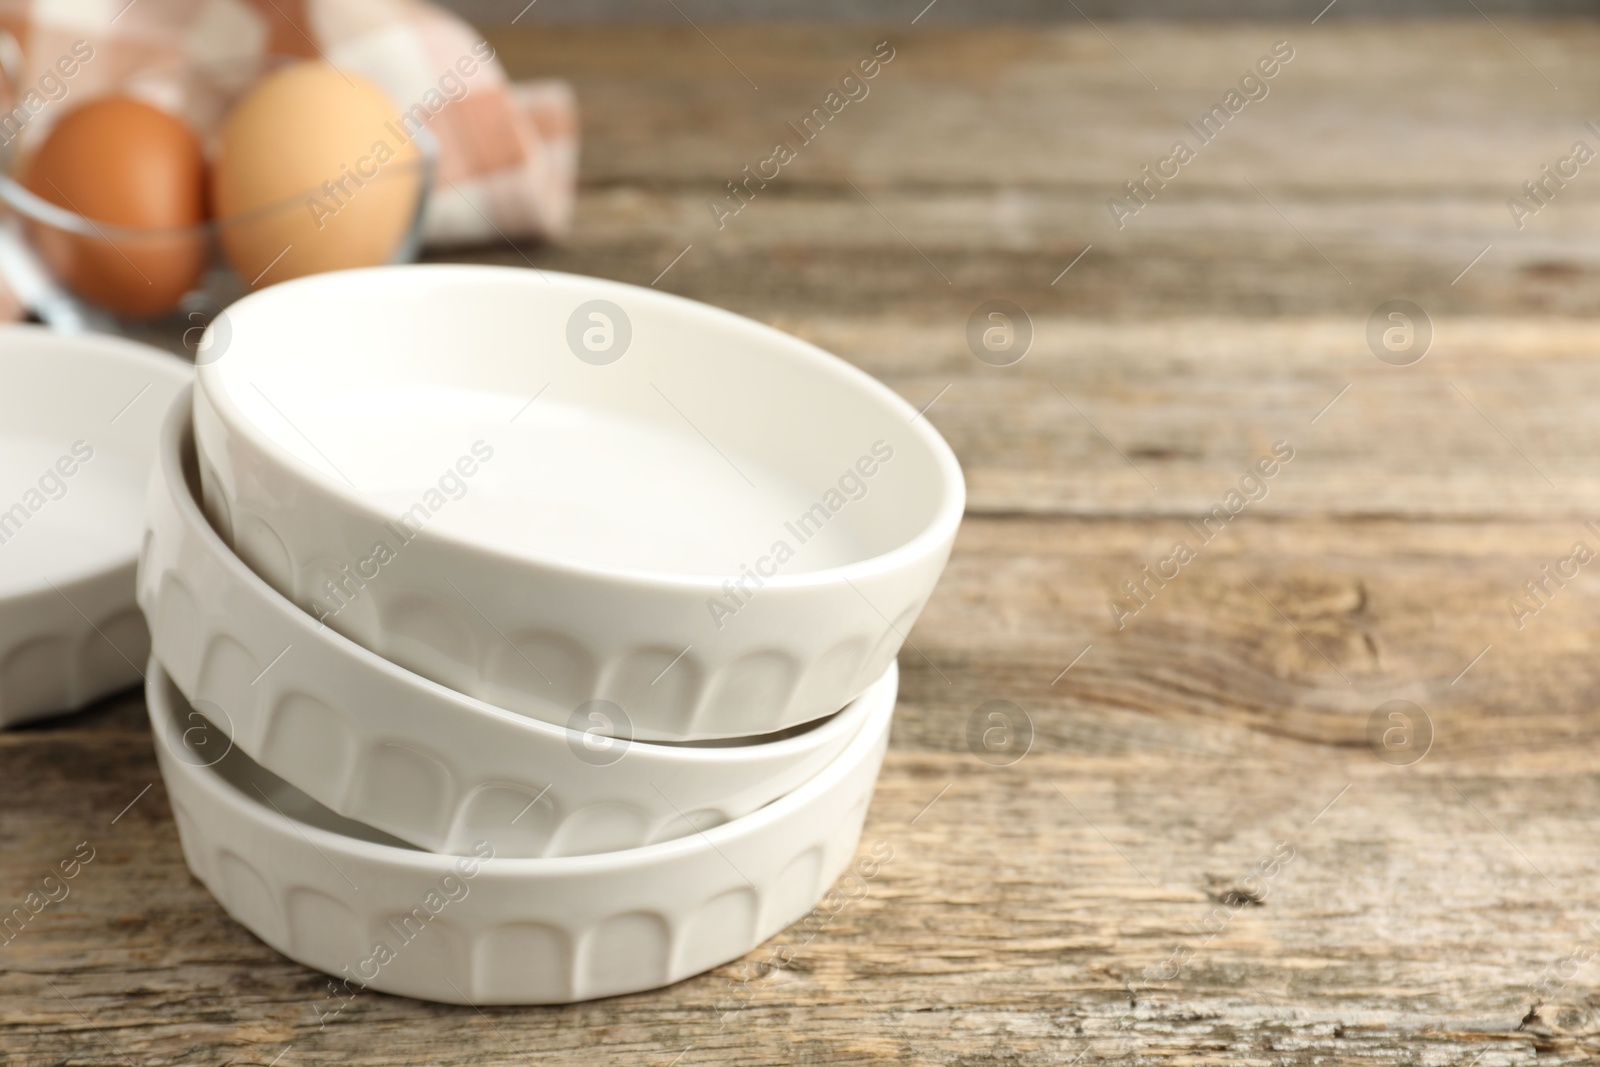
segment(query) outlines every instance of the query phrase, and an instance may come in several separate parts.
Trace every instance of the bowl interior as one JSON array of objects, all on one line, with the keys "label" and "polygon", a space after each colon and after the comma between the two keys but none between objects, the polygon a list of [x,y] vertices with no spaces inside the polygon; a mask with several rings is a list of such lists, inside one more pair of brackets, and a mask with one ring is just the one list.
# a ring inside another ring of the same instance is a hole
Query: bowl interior
[{"label": "bowl interior", "polygon": [[646,289],[550,272],[473,267],[433,266],[335,274],[274,286],[229,308],[227,349],[201,369],[200,386],[232,430],[319,473],[324,485],[385,520],[424,515],[430,532],[515,555],[542,554],[604,567],[724,580],[749,566],[788,577],[858,563],[905,546],[959,504],[959,474],[944,442],[899,397],[850,366],[793,337],[730,313]]},{"label": "bowl interior", "polygon": [[0,482],[0,597],[44,588],[44,579],[60,582],[129,563],[136,557],[142,525],[145,488],[163,413],[191,374],[179,359],[117,339],[57,335],[33,326],[8,326],[0,334]]},{"label": "bowl interior", "polygon": [[[800,752],[828,745],[840,735],[855,736],[885,692],[898,692],[898,666],[892,663],[887,673],[841,711],[767,734],[680,741],[630,741],[632,749],[662,760],[668,753],[712,767],[721,761],[735,762],[758,749],[765,754]],[[185,522],[201,533],[207,548],[224,566],[237,571],[252,591],[292,617],[300,618],[302,609],[285,600],[238,558],[210,525],[202,510],[202,492],[187,390],[182,390],[173,401],[162,431],[160,464],[174,503]],[[332,643],[348,654],[419,687],[446,693],[445,687],[416,675],[374,654],[331,629],[313,628],[313,618],[306,614],[300,621],[313,639]],[[456,694],[485,713],[509,717],[529,731],[547,732],[566,740],[567,727],[527,718]]]}]

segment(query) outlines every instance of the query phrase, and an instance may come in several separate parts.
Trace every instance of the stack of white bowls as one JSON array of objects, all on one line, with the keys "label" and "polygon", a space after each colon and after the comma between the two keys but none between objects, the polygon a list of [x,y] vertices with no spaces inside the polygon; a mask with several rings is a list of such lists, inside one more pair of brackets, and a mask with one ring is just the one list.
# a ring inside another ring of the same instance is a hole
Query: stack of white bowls
[{"label": "stack of white bowls", "polygon": [[137,589],[153,638],[148,703],[187,864],[235,918],[282,953],[341,979],[329,1011],[360,987],[473,1004],[564,1002],[658,987],[738,957],[807,913],[852,860],[889,731],[897,686],[896,655],[943,569],[965,504],[961,474],[949,447],[916,411],[872,378],[808,344],[742,317],[651,290],[569,275],[488,267],[424,266],[345,272],[284,283],[243,299],[209,327],[194,388],[174,401],[159,449]]}]

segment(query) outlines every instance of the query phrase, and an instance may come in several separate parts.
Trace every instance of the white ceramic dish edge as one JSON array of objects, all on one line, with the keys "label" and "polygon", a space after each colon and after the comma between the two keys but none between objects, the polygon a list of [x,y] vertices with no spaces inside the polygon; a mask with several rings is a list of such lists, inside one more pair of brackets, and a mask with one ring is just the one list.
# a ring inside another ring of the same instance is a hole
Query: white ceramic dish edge
[{"label": "white ceramic dish edge", "polygon": [[[36,588],[0,599],[0,727],[71,712],[140,681],[139,666],[148,655],[149,637],[134,600],[137,529],[130,531],[127,557],[111,565],[40,575]],[[74,409],[105,423],[118,448],[147,441],[145,457],[153,457],[159,416],[173,393],[192,379],[192,371],[179,359],[137,343],[98,335],[64,335],[31,325],[0,326],[0,350],[6,359],[37,357],[58,364],[68,376],[61,390],[73,397]],[[0,540],[46,532],[25,530],[14,517],[17,507],[28,511],[24,499],[0,501]],[[113,447],[105,437],[97,435],[90,448]],[[107,364],[132,375],[105,374]],[[71,441],[65,437],[61,443],[64,455]],[[100,373],[85,365],[100,362]],[[73,491],[70,479],[62,493]]]},{"label": "white ceramic dish edge", "polygon": [[[381,844],[288,817],[266,792],[274,785],[236,752],[216,768],[195,766],[158,739],[156,749],[188,867],[230,915],[272,947],[309,967],[351,980],[326,1000],[333,1011],[364,988],[450,1003],[563,1003],[661,987],[737,958],[807,914],[852,861],[887,742],[893,701],[877,709],[863,730],[828,768],[796,791],[753,814],[702,834],[625,852],[551,859],[445,857]],[[178,695],[157,662],[150,661],[146,698],[156,738],[173,737]],[[224,779],[221,772],[248,776],[261,801]]]},{"label": "white ceramic dish edge", "polygon": [[230,741],[254,760],[336,812],[431,851],[464,854],[478,839],[488,840],[500,856],[573,855],[635,847],[709,828],[753,811],[804,783],[829,764],[896,687],[894,667],[842,713],[793,737],[740,746],[698,748],[635,742],[608,749],[566,729],[498,709],[407,672],[324,627],[279,595],[235,557],[208,524],[193,496],[189,399],[186,393],[172,401],[149,485],[147,537],[139,577],[139,601],[149,621],[156,656],[179,689],[221,731],[210,751],[219,758]]},{"label": "white ceramic dish edge", "polygon": [[[848,363],[792,336],[720,309],[622,283],[564,275],[455,264],[334,273],[290,282],[250,296],[231,309],[233,353],[242,351],[252,317],[283,318],[284,305],[329,303],[348,319],[355,299],[402,301],[420,284],[513,285],[506,278],[526,276],[530,300],[549,282],[671,316],[683,330],[696,323],[737,335],[871,405],[938,484],[936,509],[917,535],[888,552],[849,565],[774,577],[740,607],[736,623],[712,625],[708,598],[726,596],[720,583],[704,578],[630,572],[558,558],[515,558],[424,527],[327,624],[413,672],[510,710],[560,724],[584,701],[604,698],[625,708],[637,739],[681,741],[767,733],[831,714],[865,689],[894,659],[943,570],[963,511],[965,488],[956,458],[936,430],[897,394]],[[379,541],[393,541],[390,515],[331,474],[285,452],[230,398],[222,371],[229,353],[200,370],[194,399],[205,510],[238,555],[277,589],[309,611],[340,560],[353,561]]]}]

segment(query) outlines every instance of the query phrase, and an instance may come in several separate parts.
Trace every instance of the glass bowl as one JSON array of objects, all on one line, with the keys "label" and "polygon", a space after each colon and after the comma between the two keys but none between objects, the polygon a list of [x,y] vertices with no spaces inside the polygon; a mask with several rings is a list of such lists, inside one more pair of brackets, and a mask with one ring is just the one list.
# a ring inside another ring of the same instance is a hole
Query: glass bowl
[{"label": "glass bowl", "polygon": [[[23,185],[21,171],[53,121],[99,96],[121,93],[162,105],[198,129],[212,129],[235,99],[264,75],[307,57],[270,55],[246,70],[198,65],[141,70],[89,97],[75,93],[45,108],[35,121],[0,147],[0,280],[30,313],[55,329],[110,332],[172,346],[175,339],[193,356],[206,326],[219,310],[249,291],[306,271],[286,259],[298,238],[304,255],[308,241],[329,240],[316,259],[334,261],[330,269],[410,262],[420,250],[421,225],[437,163],[438,143],[425,126],[409,132],[419,151],[415,160],[387,162],[374,177],[345,182],[342,188],[315,187],[250,212],[181,227],[141,228],[105,223],[41,197]],[[321,225],[373,188],[388,188],[385,197],[409,199],[409,220],[398,240],[358,250]],[[20,97],[14,87],[22,85],[20,51],[0,33],[0,100],[9,111]]]}]

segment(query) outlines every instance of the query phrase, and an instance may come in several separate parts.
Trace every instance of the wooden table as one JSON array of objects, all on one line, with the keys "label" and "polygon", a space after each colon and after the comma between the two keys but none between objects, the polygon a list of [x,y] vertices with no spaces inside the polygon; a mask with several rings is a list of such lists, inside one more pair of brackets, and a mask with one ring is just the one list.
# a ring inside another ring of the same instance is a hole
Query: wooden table
[{"label": "wooden table", "polygon": [[[461,258],[566,269],[649,284],[729,307],[811,338],[882,378],[927,413],[961,455],[970,509],[945,579],[912,635],[894,738],[862,843],[887,842],[895,859],[786,969],[751,976],[756,956],[653,994],[562,1008],[470,1010],[368,995],[319,1032],[320,977],[269,950],[227,918],[184,869],[138,696],[0,738],[0,903],[18,899],[80,840],[96,849],[70,895],[0,950],[0,1063],[844,1064],[1336,1063],[1505,1064],[1588,1062],[1600,1049],[1600,774],[1597,561],[1518,612],[1511,600],[1581,542],[1600,552],[1595,457],[1600,444],[1599,163],[1580,170],[1518,231],[1505,201],[1580,140],[1599,147],[1595,25],[1510,21],[1290,25],[1065,24],[1063,28],[567,28],[493,37],[513,71],[570,76],[584,105],[584,183],[577,228],[564,246],[477,249]],[[720,231],[707,204],[884,39],[896,57]],[[1268,86],[1118,230],[1106,201],[1171,147],[1279,39],[1295,50]],[[979,361],[965,340],[969,316],[990,299],[1021,305],[1035,332],[1027,358],[1006,367]],[[1434,336],[1421,361],[1368,347],[1368,317],[1398,298],[1425,308]],[[1017,706],[1010,750],[969,744],[969,719],[990,700]],[[1294,456],[1235,499],[1227,496],[1278,442]],[[1221,505],[1212,540],[1190,523]]]}]

